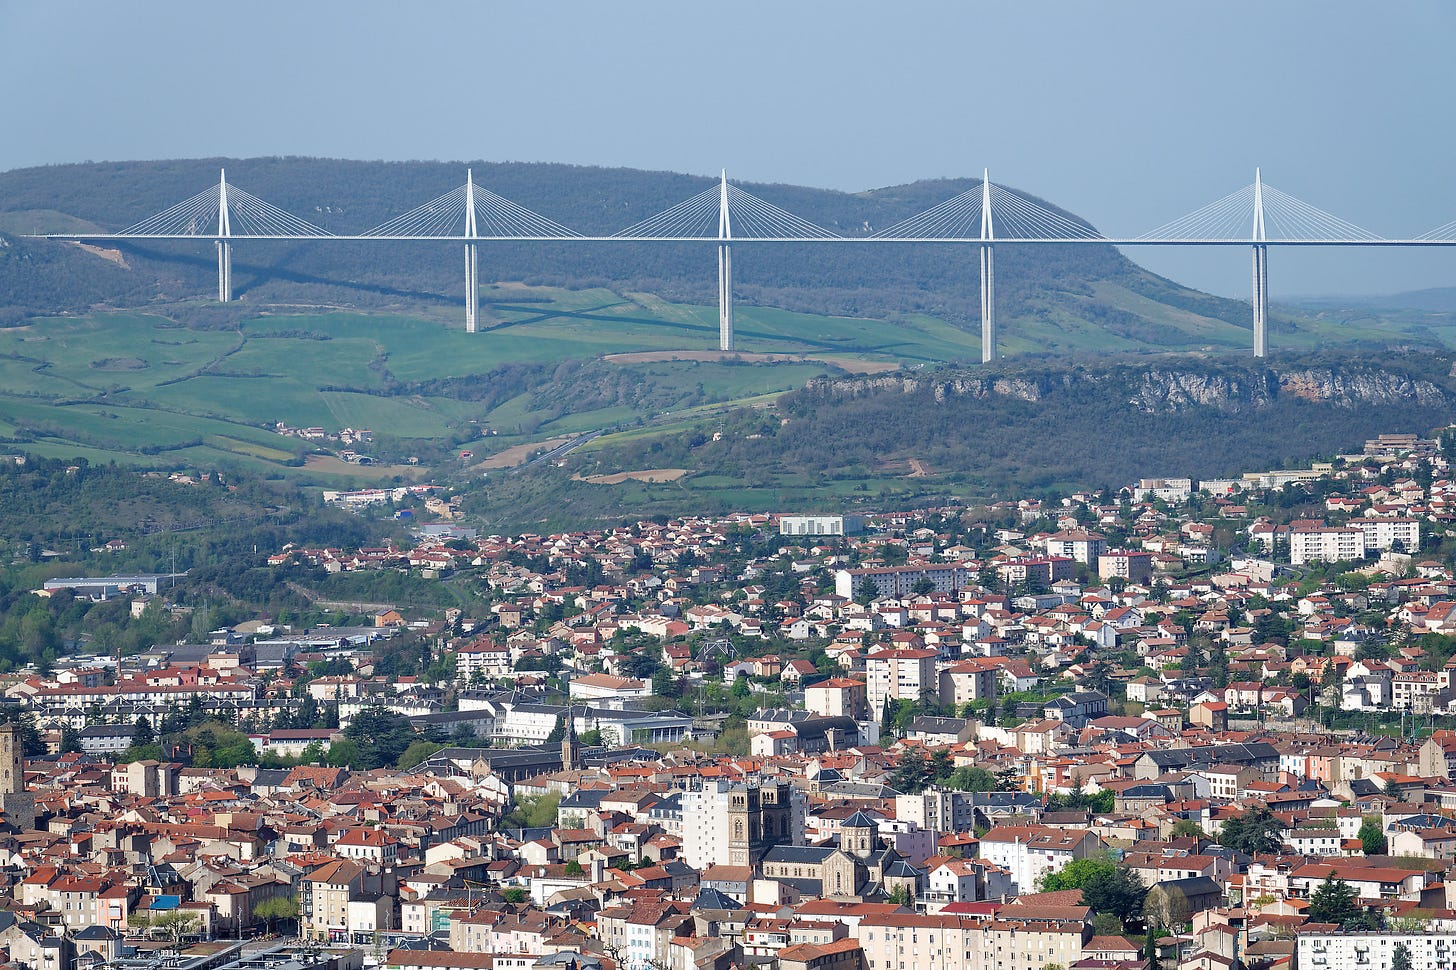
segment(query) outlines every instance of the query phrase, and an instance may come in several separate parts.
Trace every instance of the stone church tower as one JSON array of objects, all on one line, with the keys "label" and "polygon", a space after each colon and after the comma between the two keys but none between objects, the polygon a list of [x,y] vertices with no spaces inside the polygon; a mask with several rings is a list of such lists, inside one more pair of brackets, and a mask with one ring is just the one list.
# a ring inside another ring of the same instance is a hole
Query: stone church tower
[{"label": "stone church tower", "polygon": [[581,744],[574,727],[574,719],[568,706],[565,716],[565,733],[561,741],[562,769],[568,771],[582,769]]},{"label": "stone church tower", "polygon": [[20,725],[12,722],[0,725],[0,806],[7,820],[19,830],[25,831],[34,828],[34,796],[26,792],[23,768],[24,743]]},{"label": "stone church tower", "polygon": [[757,784],[735,785],[730,792],[728,810],[729,866],[754,866],[772,846],[794,843],[792,787],[786,780],[773,780]]},{"label": "stone church tower", "polygon": [[861,811],[855,813],[840,824],[840,849],[846,853],[863,860],[868,858],[878,847],[877,823],[865,813]]}]

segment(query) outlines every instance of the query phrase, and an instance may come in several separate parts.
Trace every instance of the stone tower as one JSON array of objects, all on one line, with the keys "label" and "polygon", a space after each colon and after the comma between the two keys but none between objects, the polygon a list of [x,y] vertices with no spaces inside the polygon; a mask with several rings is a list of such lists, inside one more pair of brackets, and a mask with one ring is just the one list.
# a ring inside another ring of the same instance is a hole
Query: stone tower
[{"label": "stone tower", "polygon": [[853,814],[840,824],[840,846],[841,850],[860,859],[867,859],[877,849],[877,823],[865,813],[861,811]]},{"label": "stone tower", "polygon": [[763,784],[760,790],[760,808],[762,819],[761,831],[765,849],[772,846],[789,844],[793,842],[792,824],[793,808],[791,799],[792,789],[788,783],[780,780]]},{"label": "stone tower", "polygon": [[24,791],[23,758],[23,739],[20,725],[12,722],[0,725],[0,795],[7,795]]},{"label": "stone tower", "polygon": [[757,860],[761,849],[762,831],[762,817],[760,807],[760,790],[757,786],[735,785],[729,792],[728,824],[729,840],[729,866],[752,866]]},{"label": "stone tower", "polygon": [[563,770],[580,770],[582,766],[581,753],[581,744],[574,727],[574,719],[568,706],[565,716],[565,733],[561,742],[562,764]]},{"label": "stone tower", "polygon": [[793,787],[785,780],[773,780],[755,784],[734,785],[730,791],[728,810],[729,866],[754,866],[772,846],[794,844]]},{"label": "stone tower", "polygon": [[34,827],[34,797],[26,791],[23,768],[24,743],[20,725],[12,722],[0,725],[0,806],[8,822],[18,830],[27,831]]}]

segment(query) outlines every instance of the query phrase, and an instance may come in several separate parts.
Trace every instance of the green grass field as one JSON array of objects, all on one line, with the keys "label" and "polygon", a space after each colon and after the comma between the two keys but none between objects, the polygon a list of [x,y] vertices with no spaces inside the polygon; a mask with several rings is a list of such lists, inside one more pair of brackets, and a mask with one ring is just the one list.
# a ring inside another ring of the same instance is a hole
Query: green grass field
[{"label": "green grass field", "polygon": [[[233,462],[309,477],[315,473],[288,466],[302,442],[273,433],[275,421],[296,427],[365,428],[397,438],[442,442],[472,421],[500,429],[499,448],[521,440],[512,430],[543,436],[633,425],[646,418],[668,419],[620,405],[560,414],[532,410],[532,395],[522,395],[494,409],[445,397],[382,395],[388,380],[410,382],[487,373],[501,364],[547,362],[643,351],[710,351],[716,348],[717,322],[714,308],[671,304],[648,295],[496,286],[482,292],[488,323],[481,333],[467,335],[459,325],[390,314],[261,312],[234,330],[193,330],[158,314],[120,312],[33,320],[25,327],[0,331],[0,438],[17,449],[157,466]],[[824,354],[889,362],[947,360],[975,356],[975,337],[931,319],[915,319],[899,325],[746,307],[738,312],[738,345],[745,353]],[[706,361],[612,363],[657,390],[657,400],[711,401],[683,406],[682,416],[791,389],[835,368],[815,361],[763,365]]]},{"label": "green grass field", "polygon": [[[277,421],[296,427],[365,428],[394,439],[416,440],[422,450],[473,437],[470,421],[499,431],[498,437],[473,441],[477,455],[531,440],[598,429],[615,431],[593,445],[681,428],[726,407],[763,402],[837,368],[814,359],[767,364],[703,360],[608,362],[653,391],[651,409],[615,405],[566,411],[525,393],[493,408],[454,398],[383,394],[390,383],[483,375],[507,363],[547,363],[645,351],[716,351],[717,308],[669,303],[649,294],[497,285],[482,290],[483,332],[467,335],[461,325],[394,314],[263,310],[234,329],[196,330],[160,315],[132,311],[40,319],[0,333],[0,441],[15,449],[155,466],[229,464],[320,480],[320,473],[291,465],[303,443],[272,431]],[[912,366],[980,359],[979,335],[921,313],[887,321],[815,315],[741,305],[736,312],[736,345],[741,352],[832,357]],[[1148,348],[1061,314],[1002,321],[1003,353]],[[1372,321],[1355,327],[1309,319],[1274,327],[1272,344],[1301,348],[1357,339],[1388,339],[1401,334],[1402,325]],[[1249,330],[1158,305],[1185,346],[1229,351],[1248,346]],[[1151,314],[1147,299],[1120,287],[1103,287],[1088,298],[1116,308]],[[692,482],[692,488],[730,492],[742,483]]]}]

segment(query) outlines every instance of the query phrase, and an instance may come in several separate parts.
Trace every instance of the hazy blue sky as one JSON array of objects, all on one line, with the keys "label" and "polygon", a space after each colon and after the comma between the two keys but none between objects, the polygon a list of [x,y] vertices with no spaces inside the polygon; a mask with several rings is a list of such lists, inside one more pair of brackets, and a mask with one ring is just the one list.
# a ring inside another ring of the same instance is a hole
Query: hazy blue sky
[{"label": "hazy blue sky", "polygon": [[[1135,235],[1247,184],[1259,164],[1268,183],[1384,235],[1412,236],[1456,218],[1456,57],[1456,4],[1448,2],[1248,2],[968,2],[592,0],[403,3],[398,0],[253,0],[235,5],[180,0],[0,0],[0,59],[9,81],[0,102],[0,169],[61,162],[190,156],[315,155],[353,158],[556,161],[710,173],[726,166],[731,177],[858,190],[937,176],[977,175],[987,165],[995,181],[1043,196],[1086,217],[1108,234]],[[1271,256],[1272,293],[1377,292],[1456,284],[1456,251],[1363,254],[1278,252]],[[1243,295],[1248,288],[1247,252],[1158,253],[1142,250],[1132,256],[1193,285]]]}]

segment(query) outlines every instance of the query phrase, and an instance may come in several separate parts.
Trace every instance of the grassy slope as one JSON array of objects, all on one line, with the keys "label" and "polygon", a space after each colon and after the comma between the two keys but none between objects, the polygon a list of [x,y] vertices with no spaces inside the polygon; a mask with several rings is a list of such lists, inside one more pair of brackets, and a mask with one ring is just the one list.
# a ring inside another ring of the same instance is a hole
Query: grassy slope
[{"label": "grassy slope", "polygon": [[[552,362],[633,351],[713,349],[717,334],[715,310],[599,291],[547,291],[500,287],[487,294],[493,323],[481,334],[467,336],[458,326],[400,316],[336,312],[277,314],[246,319],[237,331],[188,330],[165,317],[138,312],[35,319],[28,327],[0,330],[0,434],[20,447],[51,455],[83,454],[94,460],[113,454],[127,463],[165,465],[230,460],[256,467],[276,466],[292,457],[300,442],[272,433],[270,425],[368,428],[403,438],[444,440],[470,419],[503,430],[490,444],[505,448],[519,429],[541,436],[629,423],[650,415],[616,406],[544,420],[524,394],[492,410],[448,397],[379,396],[390,379],[406,382],[486,373],[503,362]],[[815,354],[893,362],[935,362],[976,356],[977,340],[962,331],[923,317],[900,325],[744,307],[738,315],[739,348],[752,353]],[[697,391],[711,401],[728,402],[787,390],[835,369],[816,360],[750,366],[707,361],[660,361],[614,365],[666,393]]]},{"label": "grassy slope", "polygon": [[[604,364],[655,390],[656,408],[614,405],[557,413],[542,407],[542,395],[521,394],[495,407],[441,396],[381,396],[390,383],[485,374],[502,363],[550,363],[636,351],[713,349],[718,334],[715,308],[669,303],[651,295],[504,285],[486,288],[487,325],[481,334],[467,336],[458,325],[400,315],[347,312],[274,312],[245,319],[237,330],[190,330],[163,316],[132,312],[38,319],[25,327],[0,331],[0,441],[47,456],[77,456],[147,466],[230,464],[322,482],[375,479],[378,473],[331,466],[302,469],[285,465],[303,449],[300,440],[274,434],[271,425],[367,428],[443,451],[472,437],[470,421],[500,433],[469,445],[480,456],[505,447],[554,435],[609,428],[626,439],[693,426],[733,403],[761,403],[836,368],[814,357],[858,359],[914,366],[979,358],[979,337],[923,313],[886,321],[812,315],[759,307],[738,308],[738,346],[743,352],[789,354],[799,359],[770,365],[701,361],[664,361]],[[1078,351],[1109,346],[1110,335],[1060,312],[1003,321],[1004,352]],[[1399,325],[1376,321],[1308,320],[1276,322],[1275,346],[1306,347],[1349,340],[1388,340],[1401,335]],[[1165,325],[1188,348],[1235,352],[1247,345],[1248,331],[1186,311],[1164,308]],[[1150,312],[1149,299],[1115,283],[1101,283],[1085,298],[1115,309]],[[887,470],[834,489],[918,488],[927,483],[896,481],[904,471]],[[742,489],[743,482],[696,482],[695,488]],[[782,482],[783,487],[824,488],[824,482]],[[1142,349],[1135,341],[1112,339],[1119,346]],[[650,494],[656,486],[622,488]],[[186,306],[172,314],[186,320]]]}]

